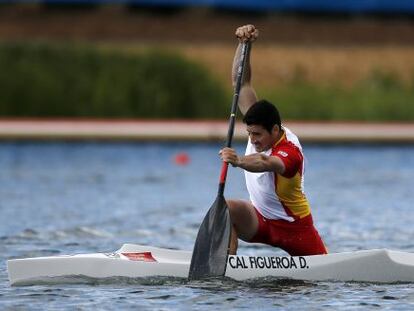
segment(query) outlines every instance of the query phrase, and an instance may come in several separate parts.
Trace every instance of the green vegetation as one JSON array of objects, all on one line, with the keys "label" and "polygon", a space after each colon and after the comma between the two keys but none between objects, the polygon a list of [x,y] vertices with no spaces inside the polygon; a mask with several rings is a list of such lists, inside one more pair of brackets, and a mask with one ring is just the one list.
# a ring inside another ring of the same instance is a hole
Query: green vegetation
[{"label": "green vegetation", "polygon": [[[0,117],[88,117],[121,118],[226,118],[230,108],[232,91],[229,84],[225,86],[213,78],[208,70],[201,65],[190,61],[175,53],[154,49],[131,53],[110,50],[76,44],[24,43],[0,43]],[[322,85],[309,82],[299,76],[289,83],[270,90],[257,87],[260,98],[266,98],[278,105],[284,119],[297,120],[350,120],[373,121],[414,121],[414,74],[411,83],[403,82],[393,74],[377,70],[367,78],[347,88],[337,85],[333,82]]]},{"label": "green vegetation", "polygon": [[226,114],[228,109],[224,103],[228,100],[226,93],[210,76],[207,70],[197,64],[192,63],[177,55],[156,50],[150,50],[134,55],[118,52],[104,51],[89,46],[45,44],[3,43],[0,46],[0,116],[27,117],[86,117],[183,118],[219,118]]},{"label": "green vegetation", "polygon": [[274,90],[259,90],[260,97],[267,98],[278,106],[284,119],[295,120],[326,120],[333,121],[338,120],[367,121],[414,121],[414,76],[410,86],[403,82],[397,77],[390,73],[383,72],[378,70],[374,72],[367,78],[356,83],[351,88],[340,87],[333,84],[324,86],[312,84],[299,80]]}]

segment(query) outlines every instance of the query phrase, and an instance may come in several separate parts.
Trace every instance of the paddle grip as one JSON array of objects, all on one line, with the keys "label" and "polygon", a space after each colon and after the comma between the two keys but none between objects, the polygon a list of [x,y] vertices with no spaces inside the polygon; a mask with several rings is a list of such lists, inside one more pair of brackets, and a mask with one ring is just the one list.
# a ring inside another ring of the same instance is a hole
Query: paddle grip
[{"label": "paddle grip", "polygon": [[[241,55],[237,70],[236,82],[229,121],[229,126],[228,130],[226,143],[226,147],[230,148],[232,146],[232,142],[234,134],[235,123],[237,111],[239,96],[241,88],[244,71],[246,64],[247,58],[249,54],[251,46],[251,43],[248,41],[242,43]],[[223,195],[224,191],[227,174],[228,168],[228,163],[223,162],[220,176],[220,180],[218,192],[219,195]]]}]

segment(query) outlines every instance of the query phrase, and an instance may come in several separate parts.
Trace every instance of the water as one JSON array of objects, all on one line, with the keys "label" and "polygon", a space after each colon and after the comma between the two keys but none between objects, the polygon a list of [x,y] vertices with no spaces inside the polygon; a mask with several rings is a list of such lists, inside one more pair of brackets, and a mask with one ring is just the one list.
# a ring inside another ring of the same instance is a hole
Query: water
[{"label": "water", "polygon": [[[267,279],[244,282],[228,280],[211,280],[204,282],[190,282],[180,279],[115,280],[78,284],[63,284],[9,287],[5,261],[14,258],[78,253],[111,252],[128,242],[178,249],[192,249],[200,222],[215,198],[220,167],[218,156],[219,144],[153,143],[0,143],[0,310],[87,310],[92,309],[111,310],[116,309],[162,310],[261,309],[305,310],[336,309],[345,310],[362,309],[409,310],[414,308],[414,284],[376,284],[337,282],[308,282]],[[414,252],[414,215],[413,208],[414,146],[310,146],[305,146],[307,161],[306,190],[313,209],[315,223],[331,252],[378,248],[385,248]],[[239,169],[230,169],[226,193],[226,198],[247,198],[243,174]],[[240,254],[284,254],[282,251],[264,246],[241,243]],[[174,156],[184,150],[192,160],[188,166],[177,166],[173,160]],[[240,152],[244,145],[236,145]]]}]

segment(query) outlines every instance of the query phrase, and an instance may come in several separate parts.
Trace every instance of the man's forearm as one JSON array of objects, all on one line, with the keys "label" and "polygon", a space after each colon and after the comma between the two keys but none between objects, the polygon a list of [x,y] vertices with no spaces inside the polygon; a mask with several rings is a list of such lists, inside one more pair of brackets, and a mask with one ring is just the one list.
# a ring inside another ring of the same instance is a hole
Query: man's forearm
[{"label": "man's forearm", "polygon": [[[237,48],[233,61],[232,70],[232,82],[234,88],[236,84],[236,82],[237,72],[241,56],[241,49],[242,45],[240,42]],[[242,85],[250,84],[251,80],[251,74],[250,55],[250,49],[246,59],[246,65],[243,76]]]},{"label": "man's forearm", "polygon": [[250,172],[256,172],[256,173],[269,171],[273,171],[279,173],[283,173],[285,169],[283,162],[279,158],[275,157],[270,157],[259,153],[245,156],[239,156],[236,164],[234,165]]},{"label": "man's forearm", "polygon": [[[251,71],[250,58],[251,48],[246,58],[246,64],[241,83],[241,87],[240,91],[238,104],[239,108],[243,115],[247,112],[250,107],[257,101],[257,96],[255,91],[251,84]],[[237,73],[239,66],[240,61],[243,42],[250,42],[251,45],[258,37],[259,33],[257,29],[252,25],[246,25],[239,27],[236,31],[236,37],[238,38],[239,42],[233,61],[232,72],[232,83],[234,88],[236,87]]]}]

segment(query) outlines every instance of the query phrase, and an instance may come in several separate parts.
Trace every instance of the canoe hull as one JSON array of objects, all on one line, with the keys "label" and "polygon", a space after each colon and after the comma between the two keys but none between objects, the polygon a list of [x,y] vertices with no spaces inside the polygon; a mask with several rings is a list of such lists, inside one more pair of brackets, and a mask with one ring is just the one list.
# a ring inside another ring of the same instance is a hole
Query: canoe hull
[{"label": "canoe hull", "polygon": [[[372,250],[299,257],[281,256],[268,257],[254,256],[229,256],[225,276],[240,281],[254,278],[269,277],[316,281],[347,281],[389,283],[400,282],[414,282],[414,254],[380,249]],[[187,278],[191,259],[191,252],[167,249],[131,244],[125,244],[117,251],[113,253],[101,253],[57,256],[19,259],[14,259],[7,262],[10,284],[15,285],[33,284],[51,281],[55,283],[64,282],[67,277],[79,276],[96,279],[102,279],[114,277],[135,278],[142,278],[159,276],[168,277]]]}]

